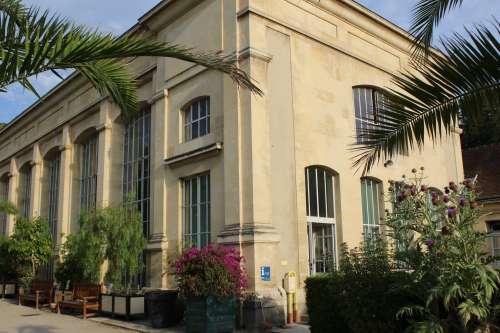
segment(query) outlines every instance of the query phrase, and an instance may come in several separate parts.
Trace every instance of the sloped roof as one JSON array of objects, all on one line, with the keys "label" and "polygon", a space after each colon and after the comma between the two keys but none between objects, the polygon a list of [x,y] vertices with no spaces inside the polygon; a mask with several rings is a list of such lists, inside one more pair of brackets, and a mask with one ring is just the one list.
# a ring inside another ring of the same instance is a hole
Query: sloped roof
[{"label": "sloped roof", "polygon": [[468,178],[478,176],[477,181],[481,199],[486,200],[496,199],[500,200],[500,144],[492,144],[464,149],[462,153],[463,157],[464,172],[467,179]]}]

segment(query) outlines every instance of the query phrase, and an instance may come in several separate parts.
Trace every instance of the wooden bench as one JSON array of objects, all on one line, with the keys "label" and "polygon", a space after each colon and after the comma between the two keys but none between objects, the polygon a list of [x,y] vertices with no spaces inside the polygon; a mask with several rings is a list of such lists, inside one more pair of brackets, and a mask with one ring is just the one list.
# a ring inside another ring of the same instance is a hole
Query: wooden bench
[{"label": "wooden bench", "polygon": [[101,291],[101,285],[91,284],[85,284],[75,283],[71,293],[66,293],[59,295],[59,299],[57,301],[57,312],[61,312],[63,308],[81,309],[84,319],[88,318],[88,310],[98,311],[99,307],[99,295]]},{"label": "wooden bench", "polygon": [[30,288],[27,294],[24,290],[19,292],[19,297],[18,299],[19,305],[24,305],[25,302],[34,302],[37,310],[41,304],[48,304],[52,301],[53,287],[53,283],[50,281],[33,281]]}]

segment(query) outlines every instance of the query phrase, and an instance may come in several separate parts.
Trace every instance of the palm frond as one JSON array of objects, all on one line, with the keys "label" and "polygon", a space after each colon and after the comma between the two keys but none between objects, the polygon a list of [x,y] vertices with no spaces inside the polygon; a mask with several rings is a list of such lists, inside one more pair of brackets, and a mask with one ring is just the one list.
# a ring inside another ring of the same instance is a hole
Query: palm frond
[{"label": "palm frond", "polygon": [[[41,11],[36,8],[24,8],[18,0],[0,0],[0,89],[4,90],[16,81],[32,92],[37,93],[29,79],[43,72],[74,68],[82,72],[102,94],[108,94],[127,113],[136,103],[134,81],[125,84],[124,80],[129,78],[126,74],[126,60],[142,56],[165,57],[187,61],[229,75],[235,83],[257,94],[263,93],[245,72],[238,67],[238,60],[234,57],[229,57],[219,52],[199,52],[184,46],[131,36],[116,37],[73,24],[64,18]],[[97,67],[103,72],[96,72]]]},{"label": "palm frond", "polygon": [[388,160],[399,154],[406,154],[415,147],[421,149],[428,138],[434,142],[446,135],[457,125],[457,120],[460,114],[472,117],[476,114],[485,110],[499,110],[500,67],[499,44],[495,35],[499,33],[498,23],[492,31],[483,26],[478,27],[473,31],[467,31],[466,36],[457,35],[442,41],[447,57],[431,54],[428,62],[421,64],[412,64],[413,72],[404,72],[392,79],[397,89],[389,89],[385,103],[381,107],[378,123],[358,134],[363,144],[357,144],[351,149],[355,152],[353,166],[363,170],[364,175],[381,159]]},{"label": "palm frond", "polygon": [[423,56],[427,57],[428,55],[435,29],[446,14],[448,12],[462,4],[463,0],[420,0],[413,8],[411,16],[411,21],[410,32],[414,37],[413,49],[412,51],[414,59],[419,59]]}]

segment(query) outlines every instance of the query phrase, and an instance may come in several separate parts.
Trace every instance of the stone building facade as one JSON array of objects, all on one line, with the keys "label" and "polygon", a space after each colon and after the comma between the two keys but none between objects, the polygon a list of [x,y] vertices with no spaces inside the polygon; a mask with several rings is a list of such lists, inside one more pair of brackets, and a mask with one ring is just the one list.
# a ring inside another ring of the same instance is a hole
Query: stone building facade
[{"label": "stone building facade", "polygon": [[[235,57],[265,93],[262,97],[238,88],[227,76],[181,61],[159,58],[138,58],[130,62],[129,69],[138,80],[141,111],[133,120],[125,122],[116,106],[100,95],[78,74],[72,75],[0,131],[0,195],[17,204],[25,216],[44,216],[49,220],[57,243],[62,243],[65,235],[78,231],[78,214],[84,209],[121,204],[124,192],[133,191],[143,215],[144,231],[147,237],[145,286],[169,287],[168,262],[186,245],[201,245],[213,242],[238,246],[245,255],[251,290],[278,298],[282,295],[282,280],[287,272],[297,272],[299,300],[303,300],[303,281],[309,275],[332,269],[336,265],[340,243],[356,246],[364,236],[378,231],[384,211],[383,191],[389,180],[420,166],[426,167],[429,183],[442,187],[450,180],[460,181],[463,176],[459,134],[453,133],[436,145],[428,144],[424,149],[376,166],[365,179],[352,168],[350,148],[358,128],[371,125],[363,120],[366,116],[376,118],[377,104],[383,96],[383,89],[391,86],[391,75],[408,67],[410,38],[404,31],[351,0],[164,0],[142,17],[128,32],[195,47],[202,50],[220,50]],[[2,223],[6,234],[12,233],[16,218],[7,216]]]}]

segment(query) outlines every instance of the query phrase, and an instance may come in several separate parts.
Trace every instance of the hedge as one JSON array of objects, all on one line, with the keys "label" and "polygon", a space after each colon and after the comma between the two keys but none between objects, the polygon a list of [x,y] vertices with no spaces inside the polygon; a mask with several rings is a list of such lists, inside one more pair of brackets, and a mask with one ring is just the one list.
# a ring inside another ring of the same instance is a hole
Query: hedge
[{"label": "hedge", "polygon": [[341,314],[340,303],[337,296],[342,292],[339,287],[341,284],[341,278],[336,275],[321,275],[312,277],[306,279],[306,302],[309,320],[309,324],[311,327],[311,333],[346,332],[350,332],[347,323]]},{"label": "hedge", "polygon": [[415,301],[413,293],[403,288],[408,283],[408,274],[401,272],[394,272],[372,280],[361,277],[355,279],[345,274],[337,273],[310,277],[306,281],[306,301],[311,329],[311,333],[335,333],[339,332],[348,333],[368,332],[373,333],[382,332],[387,333],[404,331],[408,325],[406,321],[396,319],[396,313],[402,307]]}]

